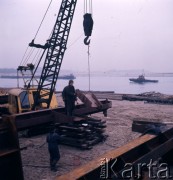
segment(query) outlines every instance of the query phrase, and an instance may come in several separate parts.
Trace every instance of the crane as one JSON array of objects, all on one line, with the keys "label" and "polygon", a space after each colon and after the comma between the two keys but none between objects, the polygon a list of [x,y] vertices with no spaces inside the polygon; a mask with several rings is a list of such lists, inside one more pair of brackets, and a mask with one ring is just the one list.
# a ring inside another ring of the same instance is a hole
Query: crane
[{"label": "crane", "polygon": [[[28,80],[24,82],[25,86],[24,89],[14,89],[11,91],[9,91],[9,103],[10,105],[9,112],[13,114],[18,113],[27,112],[33,110],[45,108],[54,108],[58,107],[58,105],[54,91],[61,67],[61,66],[66,49],[68,39],[70,31],[75,10],[77,2],[77,0],[62,0],[57,18],[50,37],[44,45],[36,44],[34,43],[35,37],[29,44],[31,51],[36,48],[43,49],[43,52],[38,63],[37,62],[36,67],[31,63],[26,66],[21,64],[20,65],[17,70],[17,72],[20,71],[23,77],[23,80],[28,77],[28,75],[24,77],[24,72],[30,71],[31,75],[31,78],[28,84]],[[84,16],[84,20],[83,25],[86,38],[84,40],[84,44],[89,46],[90,40],[88,40],[91,35],[92,30],[93,22],[90,10],[92,8],[87,8],[87,0],[84,1],[86,7]],[[36,76],[36,72],[40,63],[43,58],[46,52],[46,55],[40,78],[39,78],[38,82]],[[38,86],[34,87],[33,82],[34,78],[37,82]],[[25,64],[31,54],[29,54],[24,62]],[[91,7],[91,0],[88,0],[90,5]],[[48,7],[49,8],[52,1],[51,1]],[[42,20],[44,20],[45,14]],[[38,33],[39,29],[36,34]]]},{"label": "crane", "polygon": [[[38,85],[37,91],[34,98],[34,104],[32,108],[33,110],[41,103],[46,103],[47,108],[49,108],[51,101],[52,97],[59,74],[62,62],[66,48],[69,35],[73,18],[76,6],[77,0],[62,0],[60,8],[55,25],[54,26],[51,38],[50,38],[44,46],[34,44],[33,40],[30,44],[30,46],[46,49],[48,49],[46,57]],[[83,23],[85,35],[87,36],[84,40],[84,44],[89,45],[90,41],[90,39],[87,43],[87,41],[92,32],[93,24],[92,16],[91,12],[88,13],[86,8],[86,12],[84,16],[84,21]],[[87,9],[91,11],[91,1],[89,1],[89,2],[90,7]],[[87,1],[85,1],[85,5],[87,8]]]},{"label": "crane", "polygon": [[[52,97],[58,77],[66,48],[69,35],[73,18],[77,1],[78,0],[62,0],[60,7],[60,9],[55,23],[51,37],[48,41],[48,45],[46,57],[38,85],[37,91],[34,98],[34,104],[32,108],[34,110],[38,104],[42,103],[46,103],[47,108],[49,108]],[[31,46],[34,46],[34,43],[32,43]]]}]

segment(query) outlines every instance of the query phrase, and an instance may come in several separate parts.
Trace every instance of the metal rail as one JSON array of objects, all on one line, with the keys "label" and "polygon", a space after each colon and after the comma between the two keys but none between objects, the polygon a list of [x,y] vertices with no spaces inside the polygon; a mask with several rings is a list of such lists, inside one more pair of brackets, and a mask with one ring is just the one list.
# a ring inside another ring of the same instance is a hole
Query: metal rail
[{"label": "metal rail", "polygon": [[109,101],[99,101],[104,105],[100,108],[92,107],[85,107],[85,105],[77,105],[74,111],[74,116],[72,117],[65,115],[65,107],[53,109],[48,109],[36,111],[33,111],[20,114],[13,115],[7,116],[10,118],[14,118],[15,120],[17,130],[19,131],[31,128],[35,126],[52,123],[63,123],[77,121],[83,120],[83,116],[93,114],[98,112],[102,112],[106,115],[107,110],[112,107],[112,103]]},{"label": "metal rail", "polygon": [[[103,176],[105,177],[102,179],[110,178],[120,180],[118,179],[123,179],[122,174],[126,168],[127,163],[132,165],[134,169],[133,170],[137,168],[139,164],[146,163],[144,164],[148,164],[152,161],[150,160],[154,161],[161,157],[165,156],[165,158],[167,154],[172,154],[173,148],[173,128],[169,130],[168,130],[164,133],[157,136],[155,135],[146,135],[142,136],[123,146],[119,148],[106,153],[99,158],[96,159],[83,166],[76,169],[67,174],[60,176],[55,179],[60,180],[72,180],[76,179],[81,180],[88,180],[93,179],[98,180]],[[138,175],[136,171],[133,178]],[[142,173],[140,178],[142,178],[143,174]],[[103,173],[103,168],[107,169],[106,170],[105,169]]]}]

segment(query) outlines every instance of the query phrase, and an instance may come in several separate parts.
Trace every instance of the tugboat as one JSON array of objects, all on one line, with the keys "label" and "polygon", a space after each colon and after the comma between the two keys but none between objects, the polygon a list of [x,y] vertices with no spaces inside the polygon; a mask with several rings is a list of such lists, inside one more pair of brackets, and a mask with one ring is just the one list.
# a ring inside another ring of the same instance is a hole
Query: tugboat
[{"label": "tugboat", "polygon": [[136,83],[144,83],[149,82],[154,83],[158,83],[158,80],[153,80],[145,79],[145,76],[143,75],[139,75],[139,77],[137,78],[130,78],[129,80]]}]

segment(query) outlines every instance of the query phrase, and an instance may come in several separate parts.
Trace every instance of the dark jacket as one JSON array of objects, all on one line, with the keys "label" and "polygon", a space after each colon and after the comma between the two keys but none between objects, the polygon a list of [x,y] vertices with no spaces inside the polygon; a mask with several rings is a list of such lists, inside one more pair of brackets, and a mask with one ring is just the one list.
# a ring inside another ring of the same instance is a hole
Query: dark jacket
[{"label": "dark jacket", "polygon": [[64,101],[69,102],[75,102],[76,98],[76,94],[74,86],[70,85],[66,86],[63,90],[62,95]]},{"label": "dark jacket", "polygon": [[60,136],[56,133],[49,133],[47,136],[48,149],[50,154],[51,154],[52,158],[59,159],[60,157],[58,145],[60,140]]}]

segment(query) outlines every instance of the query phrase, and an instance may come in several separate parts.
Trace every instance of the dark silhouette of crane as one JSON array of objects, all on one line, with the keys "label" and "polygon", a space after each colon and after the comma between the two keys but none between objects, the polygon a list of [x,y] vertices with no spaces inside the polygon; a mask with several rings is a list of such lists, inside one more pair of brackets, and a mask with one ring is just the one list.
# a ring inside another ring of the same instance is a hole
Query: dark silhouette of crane
[{"label": "dark silhouette of crane", "polygon": [[[69,35],[73,18],[77,1],[78,0],[62,0],[58,15],[55,23],[51,37],[47,42],[47,47],[46,45],[47,52],[45,61],[43,67],[38,85],[38,86],[34,99],[34,103],[32,109],[34,110],[38,104],[42,103],[46,103],[47,108],[49,108],[51,102],[52,96],[54,92],[56,83],[58,78],[61,66],[66,48]],[[39,46],[34,44],[35,43],[33,42],[29,45],[34,47]]]}]

